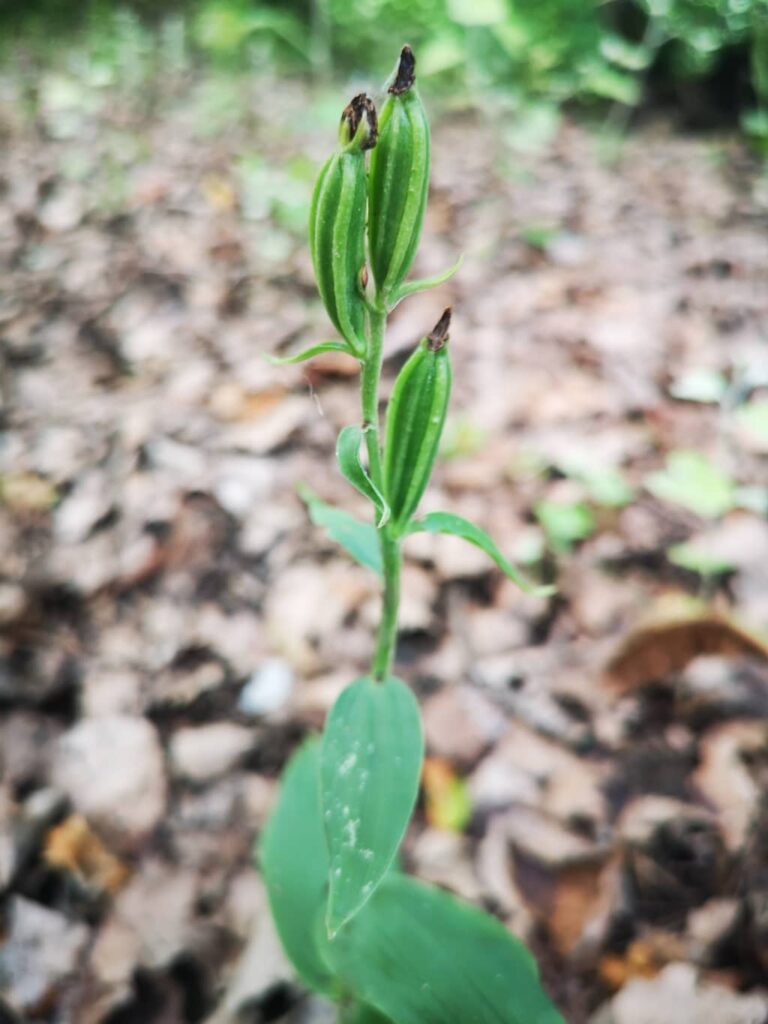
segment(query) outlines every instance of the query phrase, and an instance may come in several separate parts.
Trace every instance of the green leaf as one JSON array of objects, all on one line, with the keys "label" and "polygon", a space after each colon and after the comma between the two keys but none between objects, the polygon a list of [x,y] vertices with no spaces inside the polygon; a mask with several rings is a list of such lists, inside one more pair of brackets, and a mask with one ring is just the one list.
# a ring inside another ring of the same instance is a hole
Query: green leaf
[{"label": "green leaf", "polygon": [[736,497],[733,482],[724,474],[703,454],[697,451],[677,450],[668,455],[665,469],[649,474],[645,479],[645,487],[658,498],[677,504],[704,518],[717,518],[734,507]]},{"label": "green leaf", "polygon": [[633,489],[619,470],[605,468],[607,469],[584,473],[583,480],[590,497],[596,503],[607,507],[618,508],[624,507],[634,499]]},{"label": "green leaf", "polygon": [[589,495],[594,503],[608,507],[620,508],[625,506],[631,502],[634,496],[634,491],[619,471],[614,469],[607,468],[583,473],[582,479]]},{"label": "green leaf", "polygon": [[560,229],[554,226],[546,224],[530,224],[521,228],[519,232],[519,237],[531,247],[540,250],[546,250],[561,234]]},{"label": "green leaf", "polygon": [[205,50],[224,55],[231,55],[241,47],[253,31],[252,19],[249,10],[216,0],[210,0],[201,9],[193,24],[193,32],[196,43]]},{"label": "green leaf", "polygon": [[439,452],[441,458],[446,459],[460,458],[474,455],[483,448],[487,437],[485,430],[473,423],[468,417],[449,418],[441,440]]},{"label": "green leaf", "polygon": [[528,580],[502,553],[487,533],[476,525],[457,515],[441,512],[435,512],[411,523],[408,528],[408,534],[421,532],[447,534],[459,537],[473,544],[485,552],[507,576],[515,582],[524,592],[542,596],[548,596],[555,592],[556,587],[549,585],[537,585]]},{"label": "green leaf", "polygon": [[397,291],[394,298],[393,308],[403,299],[413,294],[436,287],[444,283],[452,277],[459,269],[463,260],[463,253],[448,269],[428,278],[414,280],[401,285]]},{"label": "green leaf", "polygon": [[636,105],[641,97],[641,86],[637,79],[630,74],[618,70],[610,65],[596,59],[586,62],[581,68],[581,86],[582,90],[593,95],[630,106]]},{"label": "green leaf", "polygon": [[427,36],[419,52],[419,67],[421,77],[435,76],[456,70],[464,65],[466,58],[466,52],[460,32],[454,31],[452,27],[436,30],[434,35]]},{"label": "green leaf", "polygon": [[259,859],[275,924],[285,951],[306,984],[317,991],[327,993],[333,989],[333,978],[316,944],[314,929],[307,923],[317,920],[326,903],[329,862],[323,829],[320,801],[320,738],[312,738],[303,745],[290,761],[283,775],[278,802],[263,832],[259,849]]},{"label": "green leaf", "polygon": [[752,145],[758,155],[768,159],[768,109],[756,109],[745,112],[740,119],[742,129],[749,138]]},{"label": "green leaf", "polygon": [[365,676],[346,688],[331,709],[324,734],[321,761],[321,798],[331,869],[327,924],[332,935],[367,902],[394,861],[416,801],[423,755],[423,740],[417,702],[407,685],[392,676],[381,684]]},{"label": "green leaf", "polygon": [[348,344],[340,342],[328,341],[310,347],[294,355],[282,357],[270,355],[264,357],[271,363],[275,365],[284,365],[300,363],[326,352],[342,352],[356,358],[357,357]]},{"label": "green leaf", "polygon": [[541,988],[535,963],[528,949],[495,919],[437,889],[400,875],[387,877],[365,908],[326,945],[329,964],[357,996],[401,1024],[444,1024],[458,1020],[465,1024],[565,1024]]},{"label": "green leaf", "polygon": [[558,468],[566,475],[583,483],[590,497],[596,504],[619,508],[628,504],[634,497],[633,490],[619,470],[609,466],[589,465],[586,461],[569,459],[558,463]]},{"label": "green leaf", "polygon": [[202,48],[220,57],[231,58],[249,39],[255,32],[263,32],[280,38],[306,60],[310,57],[306,32],[301,22],[291,14],[265,9],[255,11],[251,5],[234,3],[230,0],[210,0],[203,5],[193,23],[193,33],[196,43]]},{"label": "green leaf", "polygon": [[756,440],[768,444],[768,400],[756,399],[741,406],[737,411],[737,418],[740,425],[753,435]]},{"label": "green leaf", "polygon": [[455,773],[448,762],[440,758],[426,758],[422,774],[422,785],[425,801],[426,816],[428,824],[442,830],[462,832],[472,817],[472,803],[466,781]]},{"label": "green leaf", "polygon": [[261,10],[253,11],[252,16],[252,26],[254,31],[261,31],[271,33],[282,39],[295,50],[297,54],[309,62],[311,58],[311,43],[308,38],[305,22],[289,12],[272,11],[263,6]]},{"label": "green leaf", "polygon": [[559,502],[548,500],[542,500],[535,505],[534,512],[545,531],[553,550],[564,553],[569,551],[575,543],[590,536],[595,528],[594,516],[589,506],[580,502]]},{"label": "green leaf", "polygon": [[298,487],[299,495],[306,504],[312,521],[315,525],[326,529],[330,537],[338,543],[358,562],[381,576],[382,568],[380,549],[376,530],[372,525],[364,523],[345,511],[333,507],[322,501],[305,484]]},{"label": "green leaf", "polygon": [[383,495],[370,478],[360,459],[359,451],[363,438],[363,430],[357,426],[353,425],[343,428],[338,437],[336,452],[337,460],[342,473],[352,486],[373,503],[379,512],[378,528],[380,528],[390,519],[390,509]]},{"label": "green leaf", "polygon": [[449,14],[452,21],[464,26],[479,26],[492,25],[503,22],[509,16],[505,0],[449,0],[448,5]]},{"label": "green leaf", "polygon": [[707,549],[707,545],[694,542],[685,542],[670,547],[667,552],[667,556],[672,563],[680,567],[704,576],[715,576],[733,571],[735,567],[731,560]]},{"label": "green leaf", "polygon": [[620,36],[613,34],[607,34],[602,37],[599,46],[602,56],[612,63],[628,71],[642,71],[650,65],[655,53],[654,49],[645,45],[632,43]]}]

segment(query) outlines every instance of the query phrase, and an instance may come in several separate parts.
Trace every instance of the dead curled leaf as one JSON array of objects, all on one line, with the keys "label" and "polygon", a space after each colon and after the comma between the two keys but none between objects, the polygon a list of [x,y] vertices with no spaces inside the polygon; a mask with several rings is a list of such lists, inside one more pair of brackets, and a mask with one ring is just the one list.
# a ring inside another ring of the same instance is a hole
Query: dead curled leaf
[{"label": "dead curled leaf", "polygon": [[439,757],[426,757],[423,768],[422,781],[426,802],[426,815],[428,823],[435,828],[450,831],[461,832],[471,817],[472,807],[465,783],[456,773],[448,761]]},{"label": "dead curled leaf", "polygon": [[619,862],[617,858],[598,854],[559,865],[537,863],[531,857],[515,852],[511,879],[526,909],[544,928],[553,946],[560,955],[567,957],[586,954],[602,945],[614,907]]},{"label": "dead curled leaf", "polygon": [[557,950],[563,955],[569,955],[584,941],[602,937],[611,908],[615,881],[615,864],[612,860],[607,863],[596,861],[568,866],[554,880],[551,909],[547,921],[548,929]]},{"label": "dead curled leaf", "polygon": [[123,886],[130,874],[129,868],[107,848],[100,838],[93,832],[84,816],[75,813],[49,831],[45,839],[44,858],[49,866],[69,872],[83,884],[95,890],[113,894]]},{"label": "dead curled leaf", "polygon": [[608,953],[601,958],[599,964],[599,974],[604,983],[613,991],[623,988],[626,983],[636,978],[650,978],[655,976],[669,963],[681,959],[683,952],[682,944],[677,937],[665,932],[651,932],[632,942],[623,953]]},{"label": "dead curled leaf", "polygon": [[608,685],[625,692],[679,673],[694,659],[703,655],[717,655],[723,657],[751,657],[768,662],[768,645],[758,636],[750,632],[726,616],[695,603],[691,603],[674,609],[672,614],[663,613],[654,616],[627,635],[608,662],[605,671],[605,679]]},{"label": "dead curled leaf", "polygon": [[544,927],[558,953],[568,957],[578,950],[599,945],[606,931],[613,907],[618,861],[607,848],[568,829],[551,816],[533,808],[517,805],[496,818],[497,827],[502,824],[510,853],[509,866],[512,891],[518,894],[527,912]]}]

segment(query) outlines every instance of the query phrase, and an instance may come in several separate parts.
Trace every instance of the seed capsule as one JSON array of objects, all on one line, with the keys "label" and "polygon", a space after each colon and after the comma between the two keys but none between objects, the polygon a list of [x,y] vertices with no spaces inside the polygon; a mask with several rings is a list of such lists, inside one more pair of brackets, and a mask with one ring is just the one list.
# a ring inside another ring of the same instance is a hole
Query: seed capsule
[{"label": "seed capsule", "polygon": [[391,300],[410,269],[420,237],[427,198],[430,156],[430,137],[426,114],[415,86],[415,58],[410,47],[404,46],[379,121],[379,139],[371,157],[369,176],[369,209],[368,226],[371,267],[379,296],[386,301]]},{"label": "seed capsule", "polygon": [[451,311],[447,308],[431,333],[421,341],[398,375],[387,410],[384,453],[384,473],[385,495],[391,510],[391,519],[396,529],[405,527],[415,511],[430,478],[445,420],[451,387],[451,369],[447,345]]},{"label": "seed capsule", "polygon": [[377,134],[375,107],[367,96],[361,94],[354,97],[342,115],[339,137],[340,148],[325,164],[316,182],[310,210],[309,237],[311,255],[319,292],[331,321],[358,356],[364,352],[366,308],[361,286],[365,255],[366,186],[365,151],[375,145]]}]

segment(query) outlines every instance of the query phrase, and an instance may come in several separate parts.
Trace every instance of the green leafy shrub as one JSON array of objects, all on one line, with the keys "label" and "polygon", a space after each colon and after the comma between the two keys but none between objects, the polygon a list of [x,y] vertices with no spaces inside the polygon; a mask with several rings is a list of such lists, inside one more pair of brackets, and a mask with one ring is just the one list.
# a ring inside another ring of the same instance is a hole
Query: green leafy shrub
[{"label": "green leafy shrub", "polygon": [[121,44],[125,35],[119,20],[127,14],[152,25],[168,14],[185,23],[187,39],[197,53],[228,69],[277,64],[281,70],[329,73],[355,69],[364,53],[373,74],[383,72],[381,39],[394,35],[407,36],[420,50],[420,71],[453,101],[476,101],[485,90],[502,91],[523,117],[530,103],[618,103],[631,108],[658,94],[681,104],[680,84],[702,82],[722,74],[707,95],[695,90],[696,102],[728,109],[711,110],[711,120],[740,111],[742,127],[759,149],[768,149],[768,0],[566,0],[367,0],[358,4],[342,0],[289,0],[196,0],[186,5],[177,0],[152,3],[148,0],[93,0],[74,11],[62,0],[31,0],[0,12],[9,40],[24,25],[43,40],[74,29]]}]

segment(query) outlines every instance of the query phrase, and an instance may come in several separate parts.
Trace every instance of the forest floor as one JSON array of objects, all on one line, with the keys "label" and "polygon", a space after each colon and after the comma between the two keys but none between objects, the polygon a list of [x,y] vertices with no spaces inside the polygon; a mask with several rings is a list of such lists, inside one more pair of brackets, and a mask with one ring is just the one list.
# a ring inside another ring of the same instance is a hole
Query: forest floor
[{"label": "forest floor", "polygon": [[[313,286],[304,226],[314,174],[334,143],[338,95],[277,81],[193,81],[162,96],[54,74],[0,82],[0,337],[4,431],[0,485],[0,885],[3,891],[0,1020],[124,1024],[329,1019],[295,988],[271,928],[251,849],[273,801],[281,766],[345,685],[366,670],[378,608],[376,580],[310,523],[296,483],[353,512],[364,511],[333,465],[336,432],[357,419],[355,365],[342,356],[282,369],[264,359],[332,336]],[[405,868],[492,909],[536,950],[547,987],[571,1024],[763,1024],[768,1017],[768,649],[759,633],[768,623],[768,180],[737,137],[683,137],[662,124],[645,125],[608,151],[596,131],[565,121],[546,138],[507,113],[444,115],[434,128],[433,183],[418,274],[434,273],[465,254],[454,280],[397,308],[387,343],[384,384],[449,303],[455,385],[443,459],[424,505],[473,517],[532,575],[558,582],[554,599],[524,596],[479,552],[452,538],[413,539],[407,549],[398,668],[422,701],[429,756],[420,806],[405,845]]]}]

